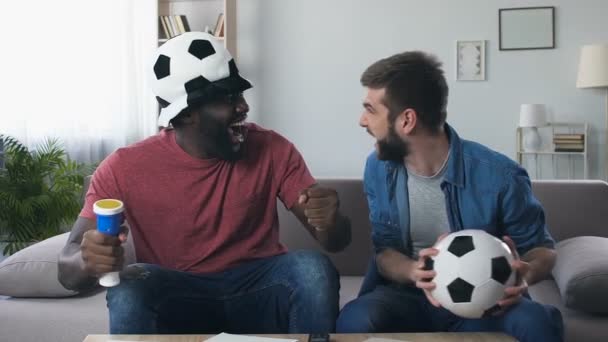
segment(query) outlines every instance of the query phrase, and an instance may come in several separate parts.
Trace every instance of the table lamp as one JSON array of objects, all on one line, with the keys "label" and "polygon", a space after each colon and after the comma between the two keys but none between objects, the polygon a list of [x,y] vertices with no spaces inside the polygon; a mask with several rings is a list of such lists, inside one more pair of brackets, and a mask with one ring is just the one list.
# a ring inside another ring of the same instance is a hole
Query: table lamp
[{"label": "table lamp", "polygon": [[576,84],[577,88],[607,88],[606,95],[606,103],[605,107],[606,113],[606,121],[605,126],[607,136],[605,144],[606,162],[606,166],[605,175],[608,180],[608,44],[584,45],[581,50],[578,71],[578,75]]},{"label": "table lamp", "polygon": [[542,142],[541,137],[538,131],[538,127],[547,126],[546,106],[542,104],[522,104],[520,110],[519,127],[528,128],[528,132],[524,132],[524,151],[531,152],[535,152],[540,150],[542,146]]}]

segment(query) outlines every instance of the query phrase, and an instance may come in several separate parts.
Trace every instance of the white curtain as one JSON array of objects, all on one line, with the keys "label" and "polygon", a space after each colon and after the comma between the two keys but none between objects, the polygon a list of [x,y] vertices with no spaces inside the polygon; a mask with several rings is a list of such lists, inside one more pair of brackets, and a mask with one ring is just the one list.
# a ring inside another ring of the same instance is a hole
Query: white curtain
[{"label": "white curtain", "polygon": [[98,162],[115,149],[142,139],[156,132],[157,103],[149,88],[150,59],[157,45],[157,0],[13,0],[0,2],[2,40],[0,40],[0,134],[10,134],[31,147],[48,137],[59,138],[72,158],[84,162]]}]

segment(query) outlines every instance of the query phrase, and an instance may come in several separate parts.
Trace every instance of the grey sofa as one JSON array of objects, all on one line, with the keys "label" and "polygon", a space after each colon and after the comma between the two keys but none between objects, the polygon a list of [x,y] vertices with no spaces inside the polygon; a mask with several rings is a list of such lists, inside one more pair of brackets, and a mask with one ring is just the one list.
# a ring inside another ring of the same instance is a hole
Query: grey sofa
[{"label": "grey sofa", "polygon": [[[50,341],[81,342],[87,334],[100,334],[107,333],[108,322],[104,291],[100,289],[92,293],[63,298],[0,298],[0,340],[28,342]],[[563,241],[573,237],[586,235],[608,237],[605,225],[608,220],[608,184],[601,181],[540,181],[533,184],[534,192],[545,207],[548,225],[556,241]],[[340,195],[342,211],[353,221],[353,242],[344,252],[330,255],[341,274],[340,306],[356,297],[371,254],[370,231],[368,220],[368,211],[361,180],[326,179],[319,181],[324,185],[336,188]],[[535,300],[557,306],[563,313],[566,331],[566,341],[608,341],[608,316],[594,315],[565,307],[563,300],[555,280],[551,279],[532,286],[529,291]],[[281,224],[281,239],[291,249],[320,249],[295,218],[279,204],[279,217]]]}]

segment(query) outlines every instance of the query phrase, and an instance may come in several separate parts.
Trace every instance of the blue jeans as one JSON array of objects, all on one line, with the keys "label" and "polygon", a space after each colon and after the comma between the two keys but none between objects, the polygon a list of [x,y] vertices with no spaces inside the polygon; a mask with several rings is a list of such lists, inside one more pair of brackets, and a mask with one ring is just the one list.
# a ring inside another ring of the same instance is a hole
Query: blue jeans
[{"label": "blue jeans", "polygon": [[333,332],[338,311],[339,285],[339,276],[331,261],[322,254],[310,251],[298,251],[253,261],[216,274],[199,275],[164,268],[156,265],[146,264],[131,265],[123,273],[120,285],[108,289],[107,294],[111,334],[192,334],[228,332],[233,333],[314,333]]},{"label": "blue jeans", "polygon": [[443,308],[437,308],[430,304],[421,290],[413,287],[396,287],[380,285],[373,290],[348,303],[342,310],[337,321],[336,328],[338,333],[414,332],[432,332],[439,331],[462,332],[481,332],[500,331],[512,336],[523,342],[563,341],[563,323],[560,311],[554,307],[538,303],[526,298],[500,316],[477,319],[464,319],[456,316]]}]

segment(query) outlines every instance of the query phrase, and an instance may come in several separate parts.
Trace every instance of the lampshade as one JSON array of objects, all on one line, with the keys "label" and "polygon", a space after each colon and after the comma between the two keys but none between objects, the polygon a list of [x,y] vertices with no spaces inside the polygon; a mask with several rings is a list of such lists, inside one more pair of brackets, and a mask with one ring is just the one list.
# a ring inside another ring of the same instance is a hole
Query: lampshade
[{"label": "lampshade", "polygon": [[579,88],[604,87],[608,87],[608,45],[597,44],[593,45],[586,45],[582,47],[580,56],[577,81],[576,86]]},{"label": "lampshade", "polygon": [[519,127],[541,127],[547,125],[547,118],[546,109],[545,105],[541,104],[522,104],[520,110],[520,114]]}]

